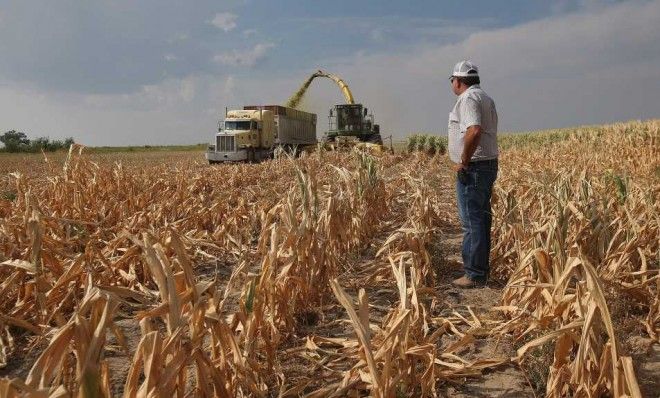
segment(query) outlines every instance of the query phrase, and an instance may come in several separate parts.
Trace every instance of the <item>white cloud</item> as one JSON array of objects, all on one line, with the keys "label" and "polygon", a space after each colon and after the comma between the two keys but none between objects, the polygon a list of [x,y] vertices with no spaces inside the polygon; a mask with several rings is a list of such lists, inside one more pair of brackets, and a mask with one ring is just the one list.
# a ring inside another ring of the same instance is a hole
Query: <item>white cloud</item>
[{"label": "white cloud", "polygon": [[497,24],[497,20],[490,17],[467,17],[460,19],[451,19],[427,15],[421,16],[411,16],[389,15],[382,16],[372,15],[368,16],[334,16],[312,17],[295,17],[290,19],[291,23],[320,33],[333,34],[337,31],[348,31],[362,37],[366,37],[379,44],[386,44],[388,48],[397,50],[403,46],[409,47],[424,42],[442,44],[461,39],[468,32],[480,31]]},{"label": "white cloud", "polygon": [[206,108],[204,112],[206,116],[219,119],[224,113],[224,106],[232,107],[237,105],[237,95],[239,94],[236,90],[237,80],[234,76],[230,75],[225,78],[223,82],[216,80],[209,82],[212,88],[209,92],[209,96],[207,101]]},{"label": "white cloud", "polygon": [[191,37],[188,33],[180,32],[166,40],[170,44],[178,43],[186,41]]},{"label": "white cloud", "polygon": [[245,66],[250,67],[254,66],[265,58],[269,50],[276,46],[272,43],[259,43],[252,48],[241,51],[234,50],[234,51],[217,55],[213,58],[215,62],[222,64],[233,66]]},{"label": "white cloud", "polygon": [[148,112],[156,110],[164,110],[173,111],[194,101],[198,94],[198,88],[206,85],[206,82],[202,83],[203,78],[192,76],[181,78],[168,78],[157,84],[142,86],[138,91],[128,94],[99,94],[85,95],[81,96],[76,99],[87,107],[94,109],[117,109],[126,110],[130,109]]},{"label": "white cloud", "polygon": [[189,103],[194,99],[196,92],[196,85],[194,79],[183,79],[181,83],[179,92],[181,99],[185,102]]},{"label": "white cloud", "polygon": [[258,32],[258,30],[256,29],[247,29],[242,32],[242,35],[247,38],[255,36]]},{"label": "white cloud", "polygon": [[555,0],[550,8],[556,13],[562,13],[574,10],[583,10],[592,11],[600,9],[617,2],[619,0]]},{"label": "white cloud", "polygon": [[229,32],[237,27],[236,18],[237,20],[237,15],[229,12],[224,12],[222,13],[217,13],[211,22],[214,26],[226,32]]},{"label": "white cloud", "polygon": [[167,61],[170,62],[174,61],[178,59],[178,57],[173,54],[165,54],[163,58]]},{"label": "white cloud", "polygon": [[225,96],[229,97],[230,96],[234,93],[234,91],[236,84],[236,79],[232,76],[228,76],[225,81],[225,84],[223,92],[224,92]]},{"label": "white cloud", "polygon": [[490,63],[495,76],[561,77],[586,76],[595,73],[600,73],[622,64],[633,65],[642,60],[660,55],[660,30],[656,29],[660,21],[660,2],[641,4],[626,4],[612,7],[591,13],[579,13],[560,18],[553,18],[529,23],[515,27],[473,34],[455,48],[467,56],[482,59],[485,63]]},{"label": "white cloud", "polygon": [[383,40],[385,35],[384,29],[381,27],[380,27],[372,29],[369,33],[369,34],[372,40],[379,41]]}]

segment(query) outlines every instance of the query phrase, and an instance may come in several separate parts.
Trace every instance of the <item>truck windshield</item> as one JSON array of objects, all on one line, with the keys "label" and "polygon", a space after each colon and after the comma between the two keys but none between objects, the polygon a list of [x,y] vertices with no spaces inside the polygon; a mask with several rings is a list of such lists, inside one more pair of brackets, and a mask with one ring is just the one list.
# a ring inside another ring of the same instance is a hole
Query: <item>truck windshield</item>
[{"label": "truck windshield", "polygon": [[225,130],[250,130],[251,126],[251,122],[249,121],[225,121]]}]

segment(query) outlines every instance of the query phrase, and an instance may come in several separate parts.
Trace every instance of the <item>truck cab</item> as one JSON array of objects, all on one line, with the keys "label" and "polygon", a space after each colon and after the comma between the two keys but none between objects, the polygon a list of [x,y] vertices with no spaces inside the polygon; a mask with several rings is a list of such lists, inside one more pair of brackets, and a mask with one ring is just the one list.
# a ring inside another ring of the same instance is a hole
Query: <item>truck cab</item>
[{"label": "truck cab", "polygon": [[257,161],[267,156],[274,142],[274,125],[272,112],[267,110],[232,110],[226,112],[225,119],[219,123],[219,127],[215,137],[215,142],[210,145],[205,157],[210,163],[249,161]]}]

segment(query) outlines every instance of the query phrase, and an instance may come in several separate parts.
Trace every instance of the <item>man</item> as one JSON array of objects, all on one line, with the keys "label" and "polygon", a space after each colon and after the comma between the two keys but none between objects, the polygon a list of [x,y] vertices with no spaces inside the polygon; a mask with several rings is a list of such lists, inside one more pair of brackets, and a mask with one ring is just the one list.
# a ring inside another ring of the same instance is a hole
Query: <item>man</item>
[{"label": "man", "polygon": [[458,96],[456,103],[449,115],[448,132],[450,158],[455,164],[454,168],[457,173],[456,189],[458,208],[463,230],[462,256],[465,275],[453,281],[452,285],[461,288],[471,288],[485,285],[489,275],[489,255],[491,243],[490,235],[492,220],[490,203],[492,188],[497,176],[498,166],[497,130],[498,118],[494,101],[481,89],[478,67],[470,61],[462,61],[455,65],[450,81],[454,94]]}]

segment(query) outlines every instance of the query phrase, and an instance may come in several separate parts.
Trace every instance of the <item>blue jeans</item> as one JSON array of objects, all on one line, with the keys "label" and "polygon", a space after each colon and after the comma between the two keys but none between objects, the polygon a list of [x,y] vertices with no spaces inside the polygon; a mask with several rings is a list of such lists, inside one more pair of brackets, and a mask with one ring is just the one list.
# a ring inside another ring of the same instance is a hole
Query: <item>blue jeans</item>
[{"label": "blue jeans", "polygon": [[498,168],[498,163],[496,159],[484,161],[471,162],[466,170],[458,173],[456,187],[458,208],[463,231],[462,257],[465,273],[471,280],[485,282],[489,274],[489,255],[491,244],[491,239],[490,235],[492,222],[492,216],[490,202],[493,186],[497,176]]}]

